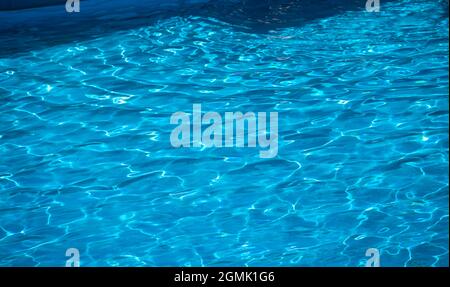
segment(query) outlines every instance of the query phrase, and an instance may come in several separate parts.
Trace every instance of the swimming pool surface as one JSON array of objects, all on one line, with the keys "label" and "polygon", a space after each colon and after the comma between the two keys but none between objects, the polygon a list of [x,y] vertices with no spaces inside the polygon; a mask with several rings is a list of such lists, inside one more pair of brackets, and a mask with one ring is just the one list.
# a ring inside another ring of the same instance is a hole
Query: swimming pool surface
[{"label": "swimming pool surface", "polygon": [[[219,1],[189,5],[176,9],[101,12],[83,21],[83,9],[78,15],[60,14],[61,6],[0,13],[0,266],[64,266],[66,248],[79,248],[82,266],[365,266],[367,248],[380,249],[382,266],[448,266],[448,199],[448,88],[448,1],[381,1],[380,13],[365,12],[365,1],[289,1]],[[177,111],[191,112],[193,103],[199,103],[205,111],[279,112],[279,155],[268,160],[258,156],[258,150],[247,148],[174,149],[169,140],[171,131],[170,116]]]}]

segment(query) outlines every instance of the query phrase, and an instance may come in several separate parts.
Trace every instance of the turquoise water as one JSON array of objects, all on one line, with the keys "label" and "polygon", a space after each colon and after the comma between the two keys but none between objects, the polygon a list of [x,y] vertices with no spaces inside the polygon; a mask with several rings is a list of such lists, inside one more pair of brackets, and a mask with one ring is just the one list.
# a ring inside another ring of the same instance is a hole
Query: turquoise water
[{"label": "turquoise water", "polygon": [[[72,247],[80,249],[81,266],[365,266],[367,248],[380,249],[382,266],[448,266],[448,195],[448,6],[446,1],[414,1],[382,1],[380,13],[364,12],[364,1],[353,1],[359,5],[341,6],[334,0],[307,7],[303,1],[278,1],[270,6],[252,3],[204,5],[168,12],[140,9],[138,18],[118,13],[80,23],[73,19],[64,23],[17,27],[0,31],[0,266],[65,266],[65,250]],[[170,145],[170,116],[177,111],[191,112],[193,103],[201,103],[203,111],[279,112],[279,150],[276,158],[260,159],[258,149],[244,148],[176,149]]]}]

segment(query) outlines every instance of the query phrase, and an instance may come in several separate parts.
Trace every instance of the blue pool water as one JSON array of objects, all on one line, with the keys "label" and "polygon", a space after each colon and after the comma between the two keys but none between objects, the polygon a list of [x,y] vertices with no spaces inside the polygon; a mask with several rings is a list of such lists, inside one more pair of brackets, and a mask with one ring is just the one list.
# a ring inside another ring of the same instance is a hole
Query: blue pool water
[{"label": "blue pool water", "polygon": [[[158,11],[144,8],[128,13],[101,13],[83,21],[83,12],[63,18],[39,17],[62,7],[51,7],[12,13],[0,12],[0,70],[0,266],[64,266],[66,248],[79,248],[82,266],[365,266],[367,248],[380,249],[382,266],[448,266],[448,195],[448,1],[381,1],[380,13],[365,13],[365,1],[290,1],[274,1],[270,6],[259,1],[189,5],[177,10]],[[193,103],[201,103],[203,111],[279,112],[279,149],[277,157],[270,159],[259,158],[258,149],[240,148],[176,149],[170,145],[170,116],[177,111],[191,112]],[[16,16],[30,12],[27,24],[21,24]]]}]

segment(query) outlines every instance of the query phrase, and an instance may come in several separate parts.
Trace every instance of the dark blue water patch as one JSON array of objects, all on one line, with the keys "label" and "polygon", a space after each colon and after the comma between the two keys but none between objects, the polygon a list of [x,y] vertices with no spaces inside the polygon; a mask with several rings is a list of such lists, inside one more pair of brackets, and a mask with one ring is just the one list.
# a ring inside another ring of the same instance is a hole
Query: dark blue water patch
[{"label": "dark blue water patch", "polygon": [[[59,43],[73,43],[79,40],[91,39],[103,34],[135,28],[145,25],[151,25],[160,20],[178,16],[183,17],[195,16],[204,18],[206,22],[216,19],[232,25],[234,29],[252,33],[266,33],[274,29],[298,26],[319,19],[330,17],[351,11],[364,11],[365,7],[364,1],[357,0],[345,1],[321,0],[272,0],[256,1],[252,0],[212,1],[204,0],[179,2],[174,0],[161,2],[153,0],[125,2],[117,1],[83,1],[83,11],[79,13],[67,13],[62,5],[9,12],[1,12],[0,33],[6,37],[1,37],[0,55],[11,55],[12,53],[25,52],[38,47],[46,47]],[[432,17],[448,17],[448,1],[438,1],[436,12]],[[389,1],[383,1],[387,6]]]}]

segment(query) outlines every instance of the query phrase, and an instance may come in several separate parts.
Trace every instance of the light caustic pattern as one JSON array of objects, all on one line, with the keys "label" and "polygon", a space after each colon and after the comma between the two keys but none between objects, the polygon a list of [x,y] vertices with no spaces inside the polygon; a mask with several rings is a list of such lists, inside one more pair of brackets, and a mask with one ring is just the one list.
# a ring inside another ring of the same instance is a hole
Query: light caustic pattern
[{"label": "light caustic pattern", "polygon": [[[89,26],[79,37],[69,39],[54,27],[49,33],[0,33],[0,266],[64,266],[67,248],[79,248],[81,266],[365,266],[367,248],[378,248],[382,266],[448,266],[448,19],[446,1],[425,1],[381,1],[380,13],[367,13],[362,0],[360,7],[300,21],[298,14],[289,12],[302,1],[282,6],[275,12],[250,9],[223,13],[220,5],[164,16],[152,15],[113,22],[114,29],[104,29],[102,25]],[[194,103],[200,103],[204,111],[279,112],[279,149],[276,158],[261,159],[256,148],[173,148],[170,143],[170,116],[177,111],[190,112]],[[17,50],[18,39],[36,48]]]}]

